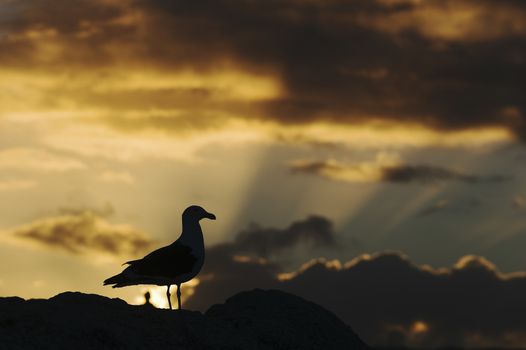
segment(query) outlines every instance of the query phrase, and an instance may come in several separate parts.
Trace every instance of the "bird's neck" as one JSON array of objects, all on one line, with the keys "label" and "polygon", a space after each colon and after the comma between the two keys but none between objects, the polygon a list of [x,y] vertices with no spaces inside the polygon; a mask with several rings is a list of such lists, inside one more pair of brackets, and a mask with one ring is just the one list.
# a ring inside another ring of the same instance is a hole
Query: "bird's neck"
[{"label": "bird's neck", "polygon": [[199,222],[200,221],[188,219],[183,219],[182,226],[183,230],[183,234],[186,232],[190,233],[195,232],[201,232],[201,228]]},{"label": "bird's neck", "polygon": [[183,220],[183,230],[182,234],[180,238],[181,243],[199,249],[200,247],[204,247],[204,242],[201,228],[199,222],[194,220]]}]

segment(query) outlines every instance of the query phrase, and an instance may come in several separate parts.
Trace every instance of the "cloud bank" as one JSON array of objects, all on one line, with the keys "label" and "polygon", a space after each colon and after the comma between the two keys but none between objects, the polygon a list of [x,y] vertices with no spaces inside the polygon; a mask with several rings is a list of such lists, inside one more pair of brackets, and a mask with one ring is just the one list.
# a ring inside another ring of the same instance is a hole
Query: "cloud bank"
[{"label": "cloud bank", "polygon": [[290,249],[297,245],[307,245],[311,247],[334,247],[336,244],[336,240],[332,225],[330,221],[324,217],[312,215],[304,220],[295,222],[285,229],[264,228],[254,224],[249,228],[238,233],[232,245],[238,254],[254,254],[260,257],[266,258],[283,250]]},{"label": "cloud bank", "polygon": [[511,176],[501,175],[486,176],[470,174],[438,166],[423,164],[415,165],[411,165],[391,163],[392,164],[377,161],[352,164],[347,164],[332,160],[310,161],[300,161],[292,162],[289,168],[293,174],[306,174],[319,176],[331,180],[352,183],[377,182],[383,182],[403,184],[416,183],[427,184],[448,181],[456,181],[470,184],[483,183],[496,183],[505,182],[511,180]]},{"label": "cloud bank", "polygon": [[280,270],[276,265],[265,261],[232,259],[229,266],[214,267],[215,260],[209,259],[207,269],[214,276],[202,280],[187,303],[188,307],[203,309],[211,303],[221,302],[232,293],[243,289],[260,288],[276,288],[291,292],[318,303],[334,312],[357,331],[365,340],[374,345],[435,347],[440,346],[519,346],[526,338],[526,320],[523,316],[526,309],[523,299],[526,288],[526,276],[522,274],[503,275],[495,266],[482,257],[464,256],[453,267],[438,269],[412,264],[406,256],[398,253],[379,253],[371,255],[362,255],[344,264],[337,261],[318,259],[307,263],[297,271],[275,275]]},{"label": "cloud bank", "polygon": [[[303,1],[179,1],[78,1],[74,7],[63,1],[38,0],[29,2],[13,1],[2,3],[3,12],[10,14],[0,24],[0,62],[6,69],[2,73],[11,83],[9,105],[24,109],[14,98],[36,84],[39,92],[31,95],[31,104],[49,109],[67,106],[141,112],[139,117],[124,113],[101,115],[101,120],[123,130],[152,128],[181,129],[188,125],[219,125],[233,117],[277,122],[283,125],[299,125],[317,122],[352,124],[383,122],[422,126],[443,131],[493,127],[506,129],[521,139],[525,134],[525,101],[524,64],[526,6],[520,1],[459,0],[401,1],[335,0],[321,2]],[[31,67],[32,86],[23,77]]]},{"label": "cloud bank", "polygon": [[138,230],[126,225],[118,225],[110,223],[104,218],[108,213],[105,208],[102,212],[87,210],[74,210],[64,209],[61,214],[36,221],[32,223],[14,228],[5,233],[22,243],[32,243],[45,248],[60,250],[76,255],[89,253],[102,254],[119,257],[124,256],[134,256],[143,254],[153,247],[153,242],[148,236]]}]

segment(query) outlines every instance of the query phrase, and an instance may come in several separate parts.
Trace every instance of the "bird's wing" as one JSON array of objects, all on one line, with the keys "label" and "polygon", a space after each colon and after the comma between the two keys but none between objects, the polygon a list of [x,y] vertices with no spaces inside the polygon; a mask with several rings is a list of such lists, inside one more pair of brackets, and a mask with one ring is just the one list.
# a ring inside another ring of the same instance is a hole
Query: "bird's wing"
[{"label": "bird's wing", "polygon": [[154,251],[149,254],[142,259],[130,261],[125,264],[129,265],[128,269],[132,270],[136,274],[148,276],[176,277],[182,274],[188,273],[192,271],[194,265],[198,259],[192,252],[191,248],[177,241],[170,245]]}]

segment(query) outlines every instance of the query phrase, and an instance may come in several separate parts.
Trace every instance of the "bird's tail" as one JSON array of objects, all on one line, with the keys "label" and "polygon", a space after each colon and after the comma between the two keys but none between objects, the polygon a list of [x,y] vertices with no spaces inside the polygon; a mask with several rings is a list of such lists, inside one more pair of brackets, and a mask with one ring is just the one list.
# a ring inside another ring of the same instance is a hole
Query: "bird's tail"
[{"label": "bird's tail", "polygon": [[103,283],[103,285],[113,285],[112,287],[114,288],[123,287],[129,284],[129,279],[122,273],[121,273],[106,279]]}]

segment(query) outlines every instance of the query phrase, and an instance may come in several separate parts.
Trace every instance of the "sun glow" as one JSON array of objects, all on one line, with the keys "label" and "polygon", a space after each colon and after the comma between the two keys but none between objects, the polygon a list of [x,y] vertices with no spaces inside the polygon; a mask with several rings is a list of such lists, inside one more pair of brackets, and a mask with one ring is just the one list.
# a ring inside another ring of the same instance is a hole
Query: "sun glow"
[{"label": "sun glow", "polygon": [[412,324],[410,329],[412,334],[420,334],[425,333],[429,330],[429,326],[424,322],[419,320],[420,321],[416,321]]},{"label": "sun glow", "polygon": [[[169,307],[166,295],[167,289],[165,286],[145,286],[140,288],[140,295],[135,296],[130,304],[137,305],[144,305],[146,302],[145,295],[148,291],[150,293],[150,297],[149,301],[153,306],[157,308],[166,309]],[[199,278],[195,278],[181,285],[181,302],[184,308],[184,303],[195,293],[195,289],[199,284]],[[173,285],[170,290],[172,298],[172,307],[177,307],[176,291],[176,287],[177,286]]]}]

